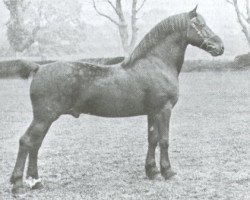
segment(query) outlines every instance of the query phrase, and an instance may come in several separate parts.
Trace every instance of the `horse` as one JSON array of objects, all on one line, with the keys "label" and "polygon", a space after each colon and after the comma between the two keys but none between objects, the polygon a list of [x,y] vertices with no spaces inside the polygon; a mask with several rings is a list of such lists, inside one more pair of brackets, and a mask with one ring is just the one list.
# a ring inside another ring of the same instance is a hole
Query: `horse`
[{"label": "horse", "polygon": [[[27,178],[34,180],[33,189],[43,187],[39,178],[37,165],[38,153],[44,138],[52,123],[62,115],[69,114],[77,118],[81,114],[86,114],[107,117],[126,117],[143,115],[147,115],[148,129],[148,147],[145,164],[145,168],[146,176],[150,179],[154,179],[159,173],[167,180],[176,174],[172,169],[169,158],[168,150],[169,146],[169,131],[171,112],[178,100],[179,92],[179,84],[178,77],[182,67],[187,46],[190,44],[204,50],[214,56],[222,55],[224,51],[223,43],[219,36],[214,33],[207,25],[203,17],[197,11],[197,6],[191,11],[171,16],[163,20],[159,23],[149,32],[145,36],[130,55],[130,56],[123,61],[109,66],[87,62],[72,61],[64,62],[55,62],[49,63],[44,66],[34,65],[24,68],[22,73],[27,75],[33,72],[33,77],[30,88],[30,94],[33,111],[33,119],[29,127],[19,141],[19,149],[14,169],[10,180],[12,184],[12,194],[20,193],[24,192],[23,180],[23,174],[27,157],[29,157],[27,172]],[[160,148],[160,170],[157,169],[155,158],[155,150],[158,144]],[[20,73],[17,69],[15,73]]]}]

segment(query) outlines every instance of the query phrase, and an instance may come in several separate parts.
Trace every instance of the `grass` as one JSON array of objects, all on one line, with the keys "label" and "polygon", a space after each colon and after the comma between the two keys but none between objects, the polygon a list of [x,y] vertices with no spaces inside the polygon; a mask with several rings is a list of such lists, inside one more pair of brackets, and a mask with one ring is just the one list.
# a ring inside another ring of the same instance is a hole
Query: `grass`
[{"label": "grass", "polygon": [[[247,200],[250,196],[250,133],[249,129],[250,119],[250,86],[249,82],[250,70],[246,71],[202,72],[182,73],[180,77],[180,98],[173,112],[171,120],[170,157],[173,169],[179,174],[168,182],[159,177],[153,181],[146,179],[144,169],[144,163],[147,149],[146,116],[139,117],[116,119],[110,119],[84,115],[78,119],[68,116],[63,116],[53,124],[41,148],[39,160],[39,170],[45,186],[43,190],[29,191],[21,199],[30,200],[51,199],[55,200],[92,199],[106,200],[111,199],[159,199],[180,200],[198,199]],[[11,199],[9,178],[13,168],[18,148],[18,139],[24,133],[32,118],[31,107],[29,97],[29,82],[18,80],[0,80],[0,118],[1,122],[0,131],[0,199],[7,200]]]}]

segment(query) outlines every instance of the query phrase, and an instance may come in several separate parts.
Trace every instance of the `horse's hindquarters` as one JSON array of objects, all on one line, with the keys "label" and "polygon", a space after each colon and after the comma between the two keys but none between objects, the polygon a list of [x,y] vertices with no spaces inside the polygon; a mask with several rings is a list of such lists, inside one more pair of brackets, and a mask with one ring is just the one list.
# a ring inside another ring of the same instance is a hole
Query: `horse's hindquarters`
[{"label": "horse's hindquarters", "polygon": [[74,65],[66,63],[54,63],[45,68],[41,68],[37,73],[34,78],[31,84],[30,92],[32,103],[34,115],[44,118],[51,117],[55,118],[59,116],[64,113],[72,107],[77,98],[78,90],[77,91],[78,85],[78,78],[75,67]]}]

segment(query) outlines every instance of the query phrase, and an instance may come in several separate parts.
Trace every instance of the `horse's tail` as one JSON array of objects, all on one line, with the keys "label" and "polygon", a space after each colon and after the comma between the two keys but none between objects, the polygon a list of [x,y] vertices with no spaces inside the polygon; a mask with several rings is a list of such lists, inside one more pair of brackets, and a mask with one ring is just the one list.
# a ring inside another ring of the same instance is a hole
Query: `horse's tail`
[{"label": "horse's tail", "polygon": [[38,71],[39,67],[39,65],[33,62],[22,60],[11,60],[9,61],[1,61],[0,64],[0,78],[18,78],[27,79],[32,73],[36,73]]}]

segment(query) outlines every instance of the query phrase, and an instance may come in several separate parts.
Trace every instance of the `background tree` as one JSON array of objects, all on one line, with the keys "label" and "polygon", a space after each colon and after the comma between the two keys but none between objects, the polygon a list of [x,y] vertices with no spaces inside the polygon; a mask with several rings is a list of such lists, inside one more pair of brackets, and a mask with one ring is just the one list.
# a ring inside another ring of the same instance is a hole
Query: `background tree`
[{"label": "background tree", "polygon": [[114,11],[116,15],[115,19],[112,16],[108,15],[103,12],[97,7],[96,2],[97,1],[93,0],[93,6],[95,10],[100,16],[104,17],[118,27],[119,33],[121,40],[122,46],[125,54],[126,54],[130,53],[133,49],[136,43],[138,35],[138,31],[137,22],[138,18],[137,17],[138,13],[143,7],[146,1],[147,0],[142,0],[140,4],[139,6],[138,4],[138,0],[132,0],[131,13],[130,23],[125,17],[125,13],[122,5],[121,0],[115,0],[114,2],[110,0],[104,0]]},{"label": "background tree", "polygon": [[[250,47],[250,1],[248,0],[242,0],[240,4],[239,4],[238,0],[225,0],[229,3],[234,6],[235,11],[237,16],[238,21],[242,28],[242,30],[248,42],[248,43]],[[245,5],[240,7],[239,5],[243,5]],[[244,4],[242,4],[243,1],[244,1]]]},{"label": "background tree", "polygon": [[53,2],[50,0],[31,0],[28,9],[27,8],[25,14],[23,17],[25,21],[29,21],[29,24],[26,24],[29,28],[34,29],[35,27],[39,27],[39,31],[34,39],[34,43],[29,49],[26,53],[30,56],[39,56],[43,61],[49,57],[54,57],[74,54],[75,55],[81,51],[81,45],[84,41],[86,37],[85,34],[85,24],[81,18],[82,7],[80,1],[74,0],[53,0]]},{"label": "background tree", "polygon": [[4,0],[4,3],[10,13],[10,18],[6,25],[7,25],[7,32],[8,40],[10,45],[17,55],[18,52],[22,52],[27,49],[34,43],[35,37],[37,33],[40,28],[39,26],[34,27],[33,29],[29,29],[27,23],[24,18],[25,14],[25,13],[29,7],[30,3],[30,2],[23,0]]}]

